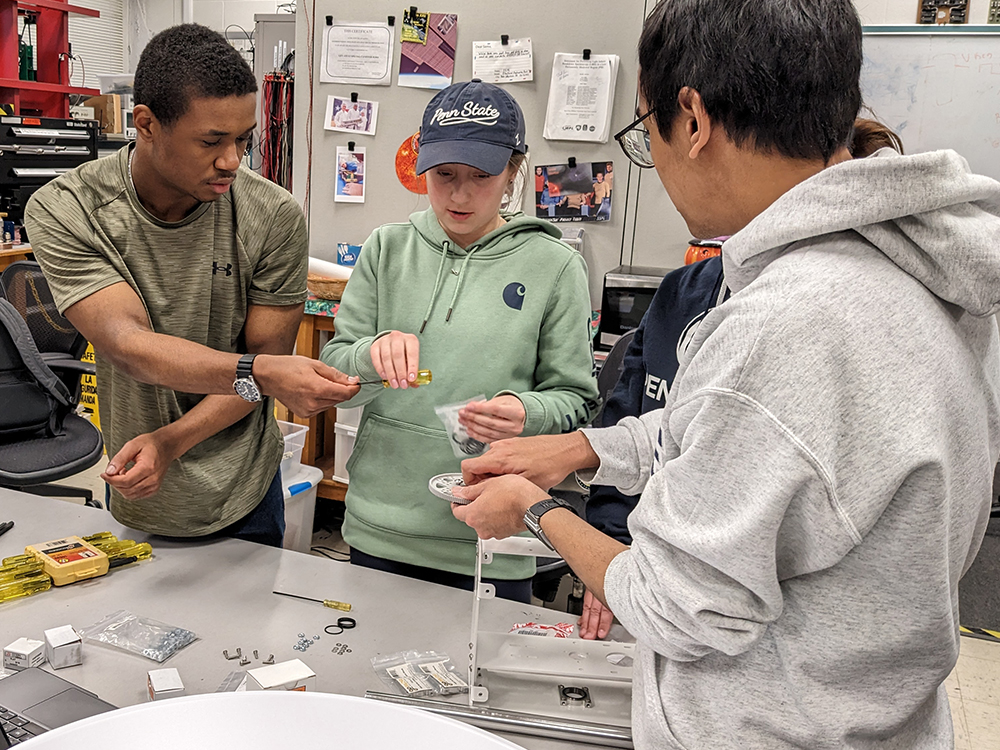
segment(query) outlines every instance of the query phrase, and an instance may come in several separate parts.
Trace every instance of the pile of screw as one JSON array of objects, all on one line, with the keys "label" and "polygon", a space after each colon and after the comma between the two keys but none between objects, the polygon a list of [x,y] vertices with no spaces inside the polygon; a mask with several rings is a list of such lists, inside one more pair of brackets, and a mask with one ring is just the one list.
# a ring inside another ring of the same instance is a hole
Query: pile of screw
[{"label": "pile of screw", "polygon": [[293,646],[293,650],[304,652],[316,641],[320,640],[320,635],[315,635],[311,638],[307,638],[304,633],[299,633],[299,641]]},{"label": "pile of screw", "polygon": [[343,643],[336,643],[332,651],[335,655],[342,655],[345,653],[351,653],[352,651],[347,644]]},{"label": "pile of screw", "polygon": [[[237,647],[234,655],[230,655],[227,649],[222,652],[225,659],[230,660],[239,659],[239,665],[244,666],[248,665],[252,662],[248,657],[243,654],[241,648]],[[274,664],[274,655],[270,654],[268,658],[261,663],[265,665],[270,665]],[[259,659],[258,650],[254,649],[253,652],[254,659]]]}]

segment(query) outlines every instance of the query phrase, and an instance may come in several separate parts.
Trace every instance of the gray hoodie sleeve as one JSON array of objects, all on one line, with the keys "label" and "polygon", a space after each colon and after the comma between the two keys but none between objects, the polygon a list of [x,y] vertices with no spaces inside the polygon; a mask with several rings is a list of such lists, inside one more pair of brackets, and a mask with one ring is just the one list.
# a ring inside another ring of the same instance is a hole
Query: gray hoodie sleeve
[{"label": "gray hoodie sleeve", "polygon": [[[782,612],[782,581],[834,565],[861,539],[840,508],[829,477],[803,443],[760,404],[738,392],[711,388],[675,406],[663,428],[680,451],[650,477],[638,507],[628,519],[634,545],[615,559],[606,573],[605,588],[609,606],[633,635],[667,658],[684,661],[697,660],[714,650],[733,655],[747,651]],[[627,425],[617,433],[626,446]]]},{"label": "gray hoodie sleeve", "polygon": [[650,476],[649,468],[660,456],[662,445],[660,433],[660,424],[663,417],[663,408],[642,414],[638,417],[626,417],[613,426],[606,428],[586,428],[582,430],[594,450],[601,458],[601,465],[596,472],[578,472],[586,483],[615,486],[621,493],[628,495],[640,495]]}]

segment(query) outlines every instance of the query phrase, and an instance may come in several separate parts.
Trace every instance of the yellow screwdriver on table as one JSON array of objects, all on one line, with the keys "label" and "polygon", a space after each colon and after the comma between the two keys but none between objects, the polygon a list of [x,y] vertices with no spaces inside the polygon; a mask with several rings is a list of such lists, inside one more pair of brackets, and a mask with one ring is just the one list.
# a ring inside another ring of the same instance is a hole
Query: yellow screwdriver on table
[{"label": "yellow screwdriver on table", "polygon": [[347,612],[351,611],[352,605],[348,603],[331,600],[324,600],[307,597],[284,592],[276,591],[276,590],[271,593],[320,603],[325,607]]},{"label": "yellow screwdriver on table", "polygon": [[[421,386],[430,384],[432,381],[432,375],[431,370],[418,370],[415,381],[407,384]],[[368,385],[381,383],[386,388],[390,387],[390,382],[387,380],[383,380],[362,381],[359,382],[355,385]]]}]

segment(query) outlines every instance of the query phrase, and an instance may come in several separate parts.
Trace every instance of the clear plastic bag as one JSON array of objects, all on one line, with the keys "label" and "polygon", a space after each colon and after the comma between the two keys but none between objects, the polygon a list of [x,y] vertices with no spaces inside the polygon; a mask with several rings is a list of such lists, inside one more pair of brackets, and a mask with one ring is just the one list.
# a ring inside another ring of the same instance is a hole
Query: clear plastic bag
[{"label": "clear plastic bag", "polygon": [[139,617],[125,610],[120,610],[109,615],[100,621],[80,631],[86,639],[107,644],[148,658],[161,663],[178,651],[197,639],[197,635],[191,631],[169,625],[152,619]]},{"label": "clear plastic bag", "polygon": [[409,662],[415,664],[420,671],[429,678],[436,692],[443,695],[447,695],[468,692],[469,686],[459,675],[455,666],[447,654],[432,651],[416,654]]},{"label": "clear plastic bag", "polygon": [[435,694],[435,690],[429,678],[418,670],[416,665],[410,663],[407,659],[407,654],[413,654],[417,652],[406,652],[371,658],[372,666],[381,681],[394,691],[409,697],[421,697]]},{"label": "clear plastic bag", "polygon": [[466,458],[479,455],[485,451],[489,445],[471,437],[465,429],[459,422],[458,412],[469,403],[476,401],[486,401],[486,396],[481,394],[464,401],[435,407],[435,411],[444,424],[449,436],[450,444],[456,457],[461,458]]}]

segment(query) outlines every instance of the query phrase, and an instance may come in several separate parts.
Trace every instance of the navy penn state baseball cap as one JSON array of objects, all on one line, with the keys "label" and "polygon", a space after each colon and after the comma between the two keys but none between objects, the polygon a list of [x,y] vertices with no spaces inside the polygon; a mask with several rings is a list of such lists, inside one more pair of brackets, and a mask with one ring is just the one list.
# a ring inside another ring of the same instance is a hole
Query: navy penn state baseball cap
[{"label": "navy penn state baseball cap", "polygon": [[522,110],[512,96],[497,86],[474,79],[468,82],[453,84],[435,95],[425,110],[420,131],[416,173],[421,174],[438,165],[452,163],[469,165],[492,175],[502,174],[513,152],[526,153],[525,126]]}]

